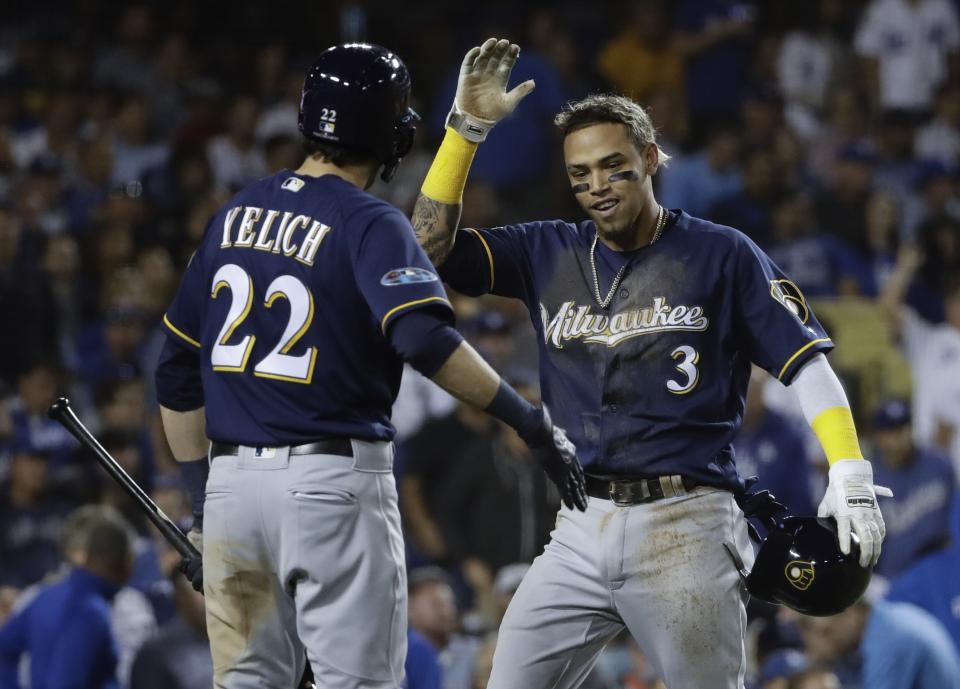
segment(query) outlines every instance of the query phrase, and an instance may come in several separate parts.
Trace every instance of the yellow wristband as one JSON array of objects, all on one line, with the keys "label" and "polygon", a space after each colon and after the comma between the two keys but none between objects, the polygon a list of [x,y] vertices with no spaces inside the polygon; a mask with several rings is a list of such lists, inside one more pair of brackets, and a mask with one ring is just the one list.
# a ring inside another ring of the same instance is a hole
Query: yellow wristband
[{"label": "yellow wristband", "polygon": [[455,131],[448,128],[420,191],[425,195],[438,202],[448,204],[460,204],[469,169],[479,144],[468,141]]},{"label": "yellow wristband", "polygon": [[828,463],[832,465],[836,461],[843,459],[863,459],[858,440],[854,423],[850,409],[845,406],[838,406],[824,410],[813,420],[812,427],[827,457]]}]

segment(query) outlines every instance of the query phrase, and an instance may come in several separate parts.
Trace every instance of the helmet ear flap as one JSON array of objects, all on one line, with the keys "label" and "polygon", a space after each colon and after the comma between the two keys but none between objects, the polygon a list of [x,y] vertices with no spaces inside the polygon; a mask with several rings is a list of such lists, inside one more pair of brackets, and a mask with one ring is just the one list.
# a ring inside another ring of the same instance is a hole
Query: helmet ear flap
[{"label": "helmet ear flap", "polygon": [[409,153],[413,146],[416,127],[416,123],[420,121],[420,117],[412,108],[408,108],[406,113],[400,117],[394,127],[392,148],[389,156],[383,163],[383,169],[380,176],[384,182],[390,182],[397,170],[402,159]]}]

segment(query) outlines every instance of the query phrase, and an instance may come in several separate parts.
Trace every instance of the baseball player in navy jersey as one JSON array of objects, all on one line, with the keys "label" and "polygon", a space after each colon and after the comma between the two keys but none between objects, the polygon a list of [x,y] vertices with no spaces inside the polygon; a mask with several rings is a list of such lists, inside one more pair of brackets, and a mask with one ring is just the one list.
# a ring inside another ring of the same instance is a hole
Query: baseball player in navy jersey
[{"label": "baseball player in navy jersey", "polygon": [[309,155],[299,170],[278,172],[243,189],[213,217],[164,319],[169,334],[156,378],[165,432],[193,497],[196,536],[201,533],[202,567],[185,565],[196,586],[202,579],[217,688],[293,687],[307,657],[318,685],[327,689],[400,687],[406,650],[406,588],[403,547],[392,468],[394,431],[389,418],[404,359],[460,399],[512,425],[525,438],[571,507],[587,508],[582,473],[570,443],[545,412],[522,400],[459,336],[441,283],[402,212],[365,193],[379,170],[387,182],[411,146],[417,116],[408,106],[411,79],[399,57],[377,46],[349,44],[324,51],[305,79],[299,119]]},{"label": "baseball player in navy jersey", "polygon": [[746,522],[734,496],[743,492],[731,445],[741,421],[751,361],[794,388],[830,462],[829,485],[818,512],[837,520],[840,548],[847,554],[857,539],[861,567],[876,563],[884,533],[870,463],[862,458],[846,396],[823,355],[834,347],[798,289],[745,234],[658,205],[650,182],[665,159],[646,111],[627,98],[602,94],[571,103],[556,117],[570,187],[589,219],[581,222],[540,221],[487,229],[457,229],[461,195],[473,153],[489,132],[534,86],[530,81],[505,91],[518,46],[491,39],[466,54],[446,134],[415,207],[413,223],[422,246],[450,286],[469,295],[491,293],[524,301],[539,337],[542,398],[575,444],[587,475],[589,506],[584,513],[562,508],[550,543],[523,580],[501,626],[489,689],[553,689],[579,686],[606,643],[626,626],[670,689],[736,689],[744,686],[745,591],[725,544],[749,566],[754,562]]}]

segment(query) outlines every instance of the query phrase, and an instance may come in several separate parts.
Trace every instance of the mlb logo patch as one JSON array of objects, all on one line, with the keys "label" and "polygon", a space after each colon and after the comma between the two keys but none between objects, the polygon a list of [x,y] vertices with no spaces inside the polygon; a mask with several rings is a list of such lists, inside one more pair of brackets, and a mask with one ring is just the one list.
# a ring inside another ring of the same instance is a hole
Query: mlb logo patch
[{"label": "mlb logo patch", "polygon": [[335,130],[335,125],[331,122],[321,122],[320,128],[323,133],[328,134],[333,134]]},{"label": "mlb logo patch", "polygon": [[281,188],[288,191],[297,192],[304,187],[304,181],[298,178],[294,177],[290,177],[282,183]]}]

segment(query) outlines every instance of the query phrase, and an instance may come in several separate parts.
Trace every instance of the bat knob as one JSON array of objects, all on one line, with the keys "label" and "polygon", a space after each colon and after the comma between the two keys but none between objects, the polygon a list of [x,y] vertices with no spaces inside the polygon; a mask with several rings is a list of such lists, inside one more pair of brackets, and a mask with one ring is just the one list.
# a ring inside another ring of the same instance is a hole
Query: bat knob
[{"label": "bat knob", "polygon": [[52,419],[58,419],[64,415],[69,410],[70,404],[69,399],[65,397],[59,397],[50,407],[48,410],[48,416]]}]

